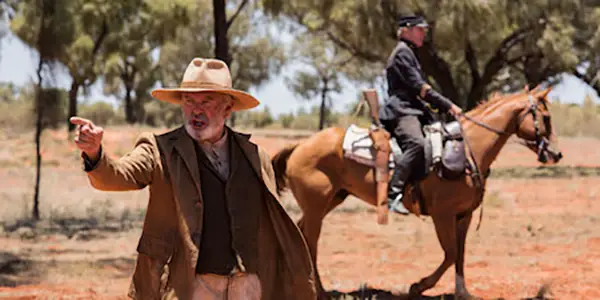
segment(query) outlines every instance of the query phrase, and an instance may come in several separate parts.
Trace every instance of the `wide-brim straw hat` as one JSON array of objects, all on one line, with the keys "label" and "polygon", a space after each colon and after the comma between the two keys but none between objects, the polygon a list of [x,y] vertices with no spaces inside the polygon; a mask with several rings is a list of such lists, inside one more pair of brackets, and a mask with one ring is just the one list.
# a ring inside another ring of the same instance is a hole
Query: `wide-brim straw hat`
[{"label": "wide-brim straw hat", "polygon": [[232,87],[231,75],[228,67],[223,61],[216,59],[198,58],[194,58],[188,66],[185,72],[180,86],[175,88],[161,88],[153,90],[151,94],[155,99],[175,104],[181,104],[183,100],[181,96],[182,92],[214,92],[229,95],[233,97],[233,102],[232,111],[236,111],[250,109],[256,107],[260,102],[251,95],[243,91],[234,89]]}]

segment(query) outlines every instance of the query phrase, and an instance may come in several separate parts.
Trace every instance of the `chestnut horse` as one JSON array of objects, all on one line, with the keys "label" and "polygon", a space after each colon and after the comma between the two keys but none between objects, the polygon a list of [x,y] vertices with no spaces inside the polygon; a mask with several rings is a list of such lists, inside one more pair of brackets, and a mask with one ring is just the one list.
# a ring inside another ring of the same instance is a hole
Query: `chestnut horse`
[{"label": "chestnut horse", "polygon": [[[376,185],[373,168],[344,157],[342,146],[345,129],[332,127],[319,131],[301,143],[283,149],[272,158],[279,192],[289,186],[303,213],[298,225],[307,242],[316,270],[317,262],[317,245],[324,217],[344,200],[350,194],[372,205],[376,205]],[[485,174],[511,135],[516,134],[532,150],[538,154],[538,160],[544,163],[556,163],[563,155],[550,149],[549,141],[553,139],[547,95],[550,90],[539,91],[535,88],[531,91],[525,90],[519,93],[495,98],[481,104],[459,118],[468,156],[475,162],[480,174]],[[473,212],[482,202],[486,178],[480,176],[479,190],[473,177],[465,174],[456,180],[443,180],[431,171],[425,179],[418,182],[427,214],[432,217],[439,242],[445,254],[443,261],[432,274],[411,285],[408,296],[415,297],[434,286],[449,267],[455,264],[455,296],[460,299],[473,299],[467,290],[464,277],[464,260],[465,242]],[[418,212],[408,186],[403,203],[413,214]],[[317,270],[316,279],[321,298],[325,296]]]}]

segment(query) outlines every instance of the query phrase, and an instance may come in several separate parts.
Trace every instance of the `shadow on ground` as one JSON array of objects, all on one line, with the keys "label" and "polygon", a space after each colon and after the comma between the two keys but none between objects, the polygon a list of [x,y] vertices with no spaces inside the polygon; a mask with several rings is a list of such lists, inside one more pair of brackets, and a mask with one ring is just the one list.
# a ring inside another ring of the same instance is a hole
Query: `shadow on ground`
[{"label": "shadow on ground", "polygon": [[[329,291],[327,293],[331,300],[401,300],[410,299],[407,294],[394,294],[390,291],[368,288],[363,289],[359,289],[355,291],[347,292],[340,292],[335,290]],[[453,294],[441,294],[443,295],[427,296],[422,296],[415,299],[424,300],[454,300],[455,298]],[[547,287],[542,287],[535,297],[523,298],[520,300],[549,300],[553,298],[548,298],[544,295],[548,292]],[[488,299],[503,300],[503,298],[490,298]]]},{"label": "shadow on ground", "polygon": [[66,218],[37,220],[25,219],[18,220],[7,223],[0,223],[1,228],[6,234],[25,239],[33,239],[38,236],[49,235],[63,235],[70,239],[73,238],[79,240],[89,240],[103,238],[107,234],[126,231],[141,228],[143,220],[142,216],[134,215],[126,218],[112,219],[84,218]]},{"label": "shadow on ground", "polygon": [[0,252],[0,287],[14,287],[22,285],[37,284],[44,282],[51,276],[55,277],[59,274],[67,274],[74,277],[83,276],[92,273],[96,276],[109,276],[115,278],[128,278],[130,275],[135,263],[135,259],[125,258],[104,259],[92,261],[39,261],[22,258],[10,253],[4,252]]}]

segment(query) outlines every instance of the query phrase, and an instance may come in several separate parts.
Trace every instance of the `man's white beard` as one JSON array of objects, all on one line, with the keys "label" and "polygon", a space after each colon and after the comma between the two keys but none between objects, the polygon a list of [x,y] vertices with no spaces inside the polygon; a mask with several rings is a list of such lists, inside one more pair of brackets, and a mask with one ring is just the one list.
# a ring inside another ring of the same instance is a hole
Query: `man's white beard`
[{"label": "man's white beard", "polygon": [[217,137],[217,141],[220,136],[221,131],[221,127],[214,125],[210,125],[202,130],[200,131],[196,131],[189,123],[185,123],[185,128],[188,134],[195,140],[201,142],[208,142],[208,139]]}]

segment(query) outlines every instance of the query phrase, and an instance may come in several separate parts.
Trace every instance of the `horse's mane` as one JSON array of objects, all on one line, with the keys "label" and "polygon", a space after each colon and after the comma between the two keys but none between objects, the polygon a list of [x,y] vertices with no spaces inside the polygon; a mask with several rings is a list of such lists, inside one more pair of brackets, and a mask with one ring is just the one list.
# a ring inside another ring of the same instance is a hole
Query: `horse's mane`
[{"label": "horse's mane", "polygon": [[513,100],[523,95],[528,93],[527,89],[526,91],[521,91],[516,93],[508,94],[502,94],[498,92],[495,92],[490,95],[487,100],[483,100],[478,103],[471,111],[483,111],[499,102],[503,102]]}]

